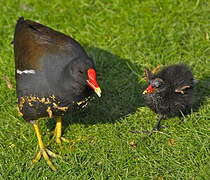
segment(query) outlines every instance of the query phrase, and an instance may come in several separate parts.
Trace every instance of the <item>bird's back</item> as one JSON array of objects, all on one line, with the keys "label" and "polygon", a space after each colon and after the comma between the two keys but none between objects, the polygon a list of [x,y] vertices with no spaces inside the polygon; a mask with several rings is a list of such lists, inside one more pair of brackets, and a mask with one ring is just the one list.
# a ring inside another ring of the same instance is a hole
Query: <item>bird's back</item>
[{"label": "bird's back", "polygon": [[175,65],[169,66],[160,71],[155,77],[161,78],[162,79],[168,84],[170,84],[171,89],[175,90],[176,88],[181,87],[185,85],[193,86],[193,75],[191,71],[190,71],[186,65],[182,64],[177,64]]},{"label": "bird's back", "polygon": [[14,39],[14,49],[15,55],[16,69],[22,70],[27,69],[40,69],[40,58],[47,54],[60,54],[65,52],[70,55],[69,61],[80,56],[86,56],[85,52],[78,42],[62,33],[56,31],[48,27],[33,21],[25,20],[21,17],[17,22],[15,30]]}]

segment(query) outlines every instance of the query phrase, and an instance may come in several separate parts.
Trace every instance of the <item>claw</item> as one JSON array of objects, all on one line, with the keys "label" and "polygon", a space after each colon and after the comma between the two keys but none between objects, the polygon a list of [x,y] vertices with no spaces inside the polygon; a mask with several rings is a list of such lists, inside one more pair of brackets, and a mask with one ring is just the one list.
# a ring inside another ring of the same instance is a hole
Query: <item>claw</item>
[{"label": "claw", "polygon": [[36,155],[34,159],[31,161],[34,163],[38,162],[41,158],[43,156],[50,168],[54,171],[58,170],[57,169],[52,163],[49,157],[49,156],[51,157],[55,157],[53,158],[57,157],[61,157],[60,156],[45,148],[41,149],[40,150]]},{"label": "claw", "polygon": [[42,138],[38,124],[37,120],[33,125],[33,126],[35,130],[36,135],[38,140],[38,143],[40,150],[36,155],[33,161],[31,162],[35,162],[34,163],[39,161],[41,158],[43,156],[50,168],[54,171],[58,170],[57,169],[52,163],[49,157],[49,156],[54,157],[58,157],[58,155],[57,155],[51,151],[46,148],[45,147],[43,143]]}]

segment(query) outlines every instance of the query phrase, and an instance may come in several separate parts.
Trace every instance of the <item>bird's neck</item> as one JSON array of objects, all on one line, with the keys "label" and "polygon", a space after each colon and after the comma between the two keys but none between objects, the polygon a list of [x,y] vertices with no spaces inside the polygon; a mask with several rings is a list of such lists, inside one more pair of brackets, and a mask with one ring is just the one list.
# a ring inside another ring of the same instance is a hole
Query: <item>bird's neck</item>
[{"label": "bird's neck", "polygon": [[158,112],[160,109],[162,109],[162,106],[166,106],[164,105],[168,104],[168,98],[166,98],[170,95],[168,94],[169,92],[167,91],[160,91],[162,92],[157,92],[153,94],[150,94],[151,100],[152,98],[153,103],[155,106]]}]

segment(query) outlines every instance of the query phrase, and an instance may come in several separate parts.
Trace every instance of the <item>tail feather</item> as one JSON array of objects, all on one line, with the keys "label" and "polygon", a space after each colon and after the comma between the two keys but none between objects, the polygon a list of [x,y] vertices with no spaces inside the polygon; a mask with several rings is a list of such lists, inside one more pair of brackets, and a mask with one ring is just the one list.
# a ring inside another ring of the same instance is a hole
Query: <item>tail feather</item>
[{"label": "tail feather", "polygon": [[22,16],[20,17],[19,17],[18,21],[17,19],[17,24],[21,23],[25,21],[23,16]]}]

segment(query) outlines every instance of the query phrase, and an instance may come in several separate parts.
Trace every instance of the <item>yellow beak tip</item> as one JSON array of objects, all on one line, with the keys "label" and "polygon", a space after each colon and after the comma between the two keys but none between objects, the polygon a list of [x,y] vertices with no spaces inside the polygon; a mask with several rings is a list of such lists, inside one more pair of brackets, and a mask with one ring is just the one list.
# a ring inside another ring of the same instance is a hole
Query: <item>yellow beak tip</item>
[{"label": "yellow beak tip", "polygon": [[95,93],[99,96],[97,97],[101,97],[101,89],[99,87],[95,89]]},{"label": "yellow beak tip", "polygon": [[147,94],[148,93],[146,89],[142,94]]}]

